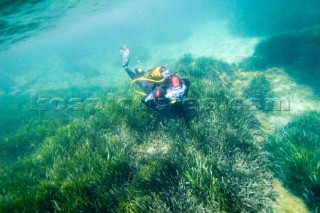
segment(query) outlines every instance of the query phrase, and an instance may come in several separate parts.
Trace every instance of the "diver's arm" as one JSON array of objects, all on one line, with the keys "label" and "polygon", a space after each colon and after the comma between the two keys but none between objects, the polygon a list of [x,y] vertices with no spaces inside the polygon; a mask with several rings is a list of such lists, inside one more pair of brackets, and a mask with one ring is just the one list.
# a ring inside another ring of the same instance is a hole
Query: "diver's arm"
[{"label": "diver's arm", "polygon": [[[142,81],[138,81],[136,82],[145,93],[148,93],[151,89],[153,84],[148,82]],[[128,66],[123,66],[125,70],[131,79],[134,80],[142,76],[143,76],[144,72],[141,72],[141,74],[138,74],[130,69]]]},{"label": "diver's arm", "polygon": [[[128,66],[129,62],[130,54],[129,48],[125,45],[123,45],[120,49],[120,53],[122,61],[122,64],[125,70],[131,79],[133,80],[138,78],[144,76],[144,72],[140,67],[140,69],[138,68],[136,72],[132,71]],[[146,94],[147,93],[151,90],[149,88],[153,85],[148,82],[144,81],[138,81],[136,82]]]},{"label": "diver's arm", "polygon": [[129,76],[132,80],[136,78],[137,77],[136,73],[131,70],[128,66],[123,66],[125,70]]},{"label": "diver's arm", "polygon": [[129,63],[130,56],[130,52],[129,48],[125,45],[123,45],[120,49],[120,53],[122,61],[122,64],[125,70],[131,79],[135,79],[137,76],[135,72],[134,72],[128,67]]}]

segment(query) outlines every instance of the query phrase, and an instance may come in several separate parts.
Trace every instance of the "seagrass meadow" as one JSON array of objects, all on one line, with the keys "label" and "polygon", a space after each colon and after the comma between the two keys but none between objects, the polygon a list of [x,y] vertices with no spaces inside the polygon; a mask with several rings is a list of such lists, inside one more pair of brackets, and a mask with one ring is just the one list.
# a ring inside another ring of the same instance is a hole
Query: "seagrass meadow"
[{"label": "seagrass meadow", "polygon": [[[148,110],[129,110],[116,105],[120,103],[107,103],[102,110],[85,116],[68,121],[67,114],[58,118],[47,111],[43,111],[41,116],[26,115],[27,124],[18,127],[5,137],[1,145],[3,164],[1,168],[1,206],[4,211],[26,212],[45,212],[49,211],[78,212],[96,211],[101,212],[180,212],[191,211],[195,212],[270,211],[272,201],[275,197],[272,187],[272,176],[268,168],[269,164],[266,153],[262,148],[262,144],[255,141],[251,130],[259,128],[258,122],[252,113],[238,110],[228,104],[235,97],[227,88],[227,83],[216,79],[227,70],[231,79],[234,68],[222,62],[210,58],[188,59],[189,55],[185,55],[178,61],[177,66],[183,66],[190,71],[190,79],[192,83],[192,96],[200,99],[205,92],[207,98],[213,98],[219,106],[199,102],[199,108],[185,112],[185,116],[168,117],[165,113]],[[198,70],[204,70],[203,76],[212,73],[216,78],[215,84],[208,88],[204,79],[192,74]],[[130,108],[141,107],[139,98],[133,97]],[[92,89],[93,94],[98,90]],[[49,124],[43,120],[50,120]],[[14,152],[18,147],[19,152]]]},{"label": "seagrass meadow", "polygon": [[[145,0],[74,1],[24,0],[17,1],[1,0],[0,8],[0,213],[43,212],[174,212],[212,213],[231,212],[320,213],[320,113],[319,78],[320,22],[319,1],[233,0],[198,1],[170,0],[159,1]],[[168,109],[156,111],[145,106],[141,101],[142,96],[135,93],[129,77],[122,67],[119,47],[125,44],[130,48],[129,66],[132,70],[139,67],[146,71],[155,66],[164,66],[177,75],[190,81],[190,89],[182,108],[172,104]]]}]

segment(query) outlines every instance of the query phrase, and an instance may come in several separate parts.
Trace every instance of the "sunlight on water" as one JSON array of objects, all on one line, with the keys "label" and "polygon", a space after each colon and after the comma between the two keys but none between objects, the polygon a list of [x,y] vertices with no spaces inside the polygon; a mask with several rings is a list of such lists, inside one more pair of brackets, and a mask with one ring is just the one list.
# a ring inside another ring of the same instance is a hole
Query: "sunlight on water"
[{"label": "sunlight on water", "polygon": [[[173,4],[169,1],[154,2],[145,0],[137,2],[112,3],[109,9],[109,2],[102,3],[93,6],[75,2],[67,5],[60,3],[61,7],[76,7],[62,15],[63,10],[58,10],[61,14],[52,15],[57,12],[53,5],[49,5],[53,20],[43,24],[39,28],[31,29],[27,33],[35,32],[51,26],[51,28],[34,37],[21,42],[7,50],[1,51],[1,67],[5,70],[4,81],[11,82],[13,91],[27,92],[42,89],[66,88],[70,86],[111,85],[118,81],[118,77],[125,77],[118,60],[118,47],[124,43],[131,47],[133,56],[138,58],[146,68],[161,64],[169,65],[184,52],[190,52],[200,56],[213,56],[228,62],[237,62],[253,53],[253,49],[258,39],[241,39],[229,35],[225,21],[216,21],[218,15],[207,9],[208,3],[204,1],[200,4],[177,1]],[[97,11],[88,15],[83,15],[84,9],[88,11],[97,9]],[[43,3],[38,5],[42,10],[49,6]],[[16,38],[24,35],[18,32]]]}]

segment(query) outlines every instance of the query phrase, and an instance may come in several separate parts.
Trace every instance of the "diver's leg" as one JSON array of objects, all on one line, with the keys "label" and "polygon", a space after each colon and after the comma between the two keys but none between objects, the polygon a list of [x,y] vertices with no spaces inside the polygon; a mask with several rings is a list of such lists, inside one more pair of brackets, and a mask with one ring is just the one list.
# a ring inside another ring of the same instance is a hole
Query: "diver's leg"
[{"label": "diver's leg", "polygon": [[141,99],[142,103],[143,103],[148,107],[152,109],[157,110],[157,104],[153,101],[155,100],[150,100],[146,102],[145,99],[146,98],[143,98]]}]

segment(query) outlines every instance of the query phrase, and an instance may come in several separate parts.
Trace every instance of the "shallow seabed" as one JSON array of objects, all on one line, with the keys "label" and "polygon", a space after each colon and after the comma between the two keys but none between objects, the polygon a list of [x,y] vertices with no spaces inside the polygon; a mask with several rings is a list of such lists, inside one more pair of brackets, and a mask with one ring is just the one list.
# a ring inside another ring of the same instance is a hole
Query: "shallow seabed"
[{"label": "shallow seabed", "polygon": [[[320,111],[319,74],[320,26],[320,12],[314,9],[320,4],[315,0],[308,0],[302,4],[297,1],[286,4],[275,0],[206,1],[186,2],[182,0],[164,1],[139,0],[107,1],[14,1],[0,1],[0,104],[0,212],[249,212],[319,212],[320,194]],[[119,47],[127,43],[131,52],[130,67],[142,66],[145,71],[155,66],[167,66],[172,72],[184,71],[191,83],[189,97],[197,101],[196,110],[184,111],[177,114],[170,112],[158,112],[147,109],[130,87],[131,81],[121,66]],[[288,12],[282,14],[284,5]]]}]

